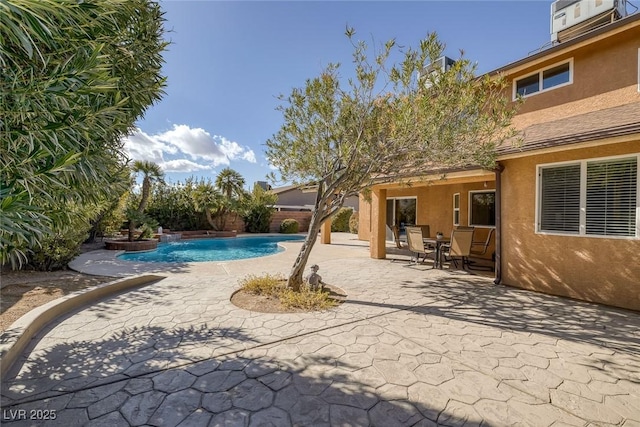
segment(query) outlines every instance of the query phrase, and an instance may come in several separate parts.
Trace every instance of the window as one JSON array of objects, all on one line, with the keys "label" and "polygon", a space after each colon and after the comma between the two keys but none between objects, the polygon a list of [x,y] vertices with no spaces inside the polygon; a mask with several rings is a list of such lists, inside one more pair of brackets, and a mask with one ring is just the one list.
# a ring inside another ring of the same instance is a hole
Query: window
[{"label": "window", "polygon": [[518,96],[524,97],[572,83],[572,68],[573,60],[555,65],[541,70],[533,74],[514,81],[514,99]]},{"label": "window", "polygon": [[485,191],[469,192],[469,226],[486,226],[491,227],[495,226],[495,190]]},{"label": "window", "polygon": [[580,219],[579,215],[580,203],[580,164],[549,168],[545,168],[541,170],[540,178],[542,187],[542,207],[540,218],[541,230],[555,231],[573,233],[578,233]]},{"label": "window", "polygon": [[460,225],[460,194],[456,192],[453,196],[453,225],[456,226]]},{"label": "window", "polygon": [[537,226],[539,232],[596,236],[609,236],[638,237],[638,224],[640,224],[640,206],[638,198],[638,155],[630,157],[601,159],[558,165],[540,166],[538,175],[539,185],[539,204]]}]

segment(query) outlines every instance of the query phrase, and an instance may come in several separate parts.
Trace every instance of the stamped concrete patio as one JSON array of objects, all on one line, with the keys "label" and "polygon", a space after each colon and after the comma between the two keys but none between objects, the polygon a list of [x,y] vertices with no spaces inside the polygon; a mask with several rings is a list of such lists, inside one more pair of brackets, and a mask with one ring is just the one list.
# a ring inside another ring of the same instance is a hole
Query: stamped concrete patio
[{"label": "stamped concrete patio", "polygon": [[89,273],[122,276],[156,271],[167,277],[158,282],[107,298],[57,320],[35,338],[17,367],[2,380],[2,425],[179,426],[430,426],[435,425],[640,426],[640,314],[494,285],[491,279],[456,270],[433,270],[429,266],[369,259],[368,246],[351,235],[333,233],[333,245],[316,245],[309,263],[318,263],[323,280],[346,290],[348,302],[331,311],[301,314],[265,314],[241,310],[228,301],[244,275],[289,271],[301,242],[284,242],[287,252],[254,260],[165,266],[119,262],[107,251],[88,252],[73,263],[73,268]]}]

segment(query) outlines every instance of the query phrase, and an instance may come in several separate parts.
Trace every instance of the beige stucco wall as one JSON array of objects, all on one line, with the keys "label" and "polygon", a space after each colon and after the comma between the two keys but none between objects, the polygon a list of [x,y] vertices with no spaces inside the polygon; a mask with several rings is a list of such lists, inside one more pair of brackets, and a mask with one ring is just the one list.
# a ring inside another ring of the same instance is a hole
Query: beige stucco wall
[{"label": "beige stucco wall", "polygon": [[535,234],[536,173],[538,164],[603,157],[640,152],[640,140],[623,144],[605,145],[584,149],[545,154],[504,161],[502,201],[502,282],[507,285],[632,309],[640,311],[640,240],[593,237],[581,237]]},{"label": "beige stucco wall", "polygon": [[511,84],[505,94],[509,99],[512,95],[513,81],[554,64],[573,59],[573,83],[527,97],[518,110],[518,114],[512,123],[518,128],[523,128],[531,124],[550,121],[638,101],[638,52],[640,48],[640,24],[630,30],[565,52],[559,55],[550,56],[546,61],[536,62],[530,66],[507,74]]}]

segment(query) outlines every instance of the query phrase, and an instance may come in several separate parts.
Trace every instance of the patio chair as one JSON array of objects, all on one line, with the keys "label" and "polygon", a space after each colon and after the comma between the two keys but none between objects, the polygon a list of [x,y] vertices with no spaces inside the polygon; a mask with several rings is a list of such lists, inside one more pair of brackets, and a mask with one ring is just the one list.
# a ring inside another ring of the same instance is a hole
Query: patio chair
[{"label": "patio chair", "polygon": [[400,240],[400,235],[399,228],[398,226],[394,224],[391,228],[394,240],[395,243],[397,248],[400,249],[402,248],[402,243]]},{"label": "patio chair", "polygon": [[452,231],[450,243],[442,245],[440,253],[440,262],[442,265],[443,259],[443,256],[445,260],[452,260],[457,269],[457,263],[456,259],[460,257],[462,264],[462,268],[464,269],[465,265],[469,266],[469,258],[471,247],[473,240],[474,229],[455,229]]},{"label": "patio chair", "polygon": [[[422,230],[422,234],[423,238],[427,238],[431,236],[430,230],[430,226],[428,225],[416,225],[416,227],[418,227]],[[426,244],[426,247],[430,249],[435,249],[435,246],[428,244]]]},{"label": "patio chair", "polygon": [[420,227],[405,227],[409,249],[412,253],[411,262],[413,262],[413,254],[417,255],[416,256],[416,264],[420,259],[420,255],[424,255],[423,264],[427,257],[427,256],[435,252],[435,251],[427,249],[424,244],[422,231]]},{"label": "patio chair", "polygon": [[[484,242],[482,241],[476,241],[472,242],[472,247],[470,253],[470,257],[478,258],[482,258],[486,253],[490,245],[492,237],[496,229],[490,228],[486,238]],[[495,268],[491,266],[475,266],[474,268],[482,267],[483,268],[488,268],[492,270]],[[470,269],[472,264],[476,264],[476,261],[470,261]],[[476,249],[473,248],[476,247]]]},{"label": "patio chair", "polygon": [[[490,245],[493,234],[495,230],[494,228],[491,228],[488,233],[485,241],[484,242],[480,241],[473,241],[472,244],[471,254],[477,256],[481,256],[485,254],[486,254],[487,250]],[[476,247],[481,245],[481,249],[473,249],[474,245]]]}]

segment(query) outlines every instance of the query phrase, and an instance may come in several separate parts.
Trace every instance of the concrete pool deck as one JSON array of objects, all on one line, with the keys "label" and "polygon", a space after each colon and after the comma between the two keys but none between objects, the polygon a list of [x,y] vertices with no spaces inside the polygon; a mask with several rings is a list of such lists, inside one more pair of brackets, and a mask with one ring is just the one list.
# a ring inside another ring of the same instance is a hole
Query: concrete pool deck
[{"label": "concrete pool deck", "polygon": [[[55,320],[35,338],[16,367],[2,379],[2,424],[25,425],[282,426],[511,425],[640,426],[640,314],[496,285],[489,278],[455,270],[434,270],[428,265],[409,265],[405,256],[394,262],[370,259],[368,245],[349,234],[332,233],[333,245],[315,245],[308,265],[316,263],[325,282],[341,287],[349,295],[346,303],[331,311],[297,314],[269,314],[243,311],[228,301],[241,278],[249,274],[288,273],[302,242],[284,242],[286,252],[250,260],[167,265],[123,262],[107,251],[92,251],[74,260],[73,268],[86,273],[122,277],[151,273],[165,276],[159,282],[108,297]],[[41,418],[37,420],[20,419],[23,415]],[[40,420],[53,414],[56,420]]]}]

